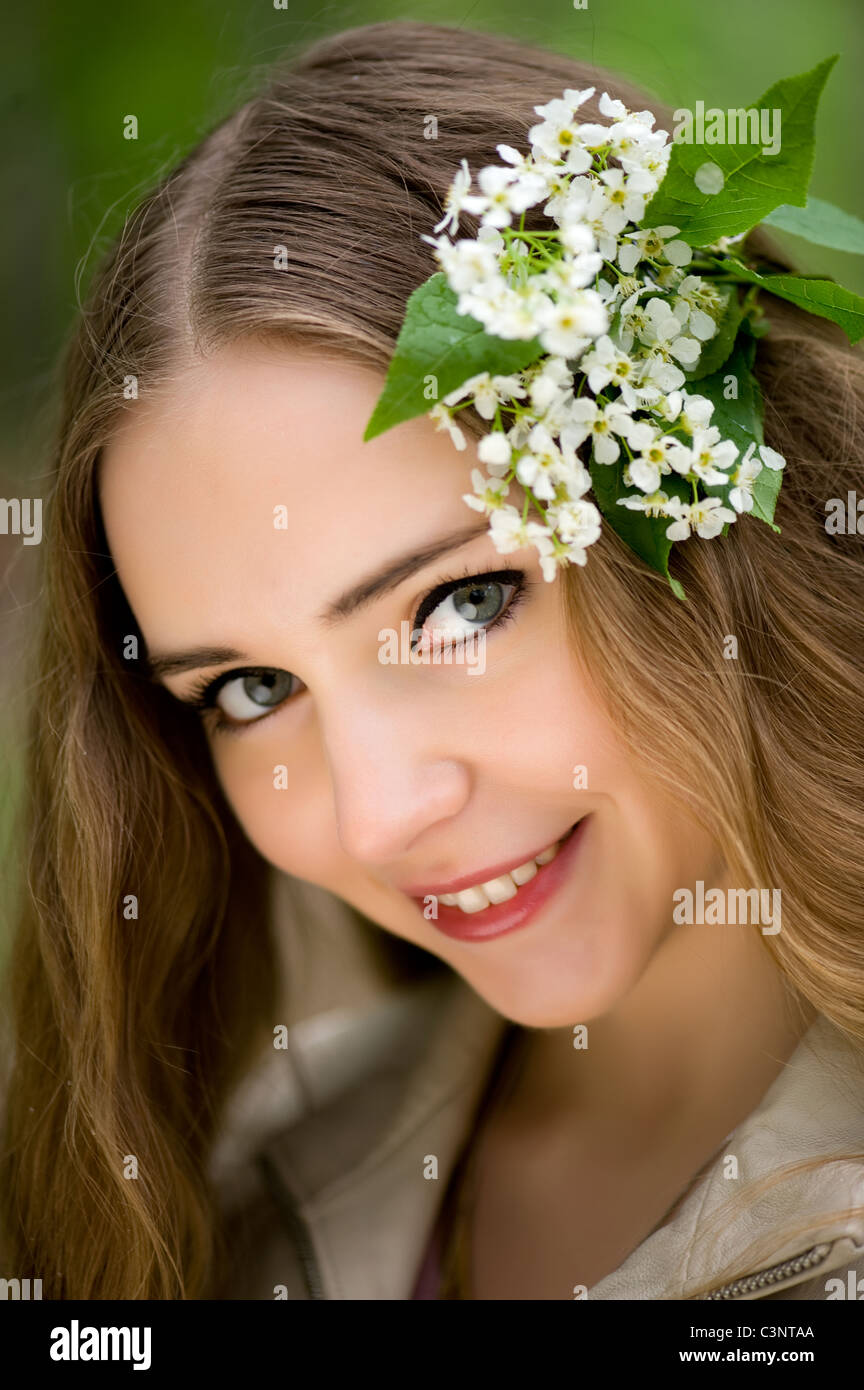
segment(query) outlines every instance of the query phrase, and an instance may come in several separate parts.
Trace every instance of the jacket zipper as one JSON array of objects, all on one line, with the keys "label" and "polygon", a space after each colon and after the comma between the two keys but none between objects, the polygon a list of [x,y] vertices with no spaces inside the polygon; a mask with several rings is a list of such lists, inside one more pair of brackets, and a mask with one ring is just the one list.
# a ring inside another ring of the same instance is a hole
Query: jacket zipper
[{"label": "jacket zipper", "polygon": [[311,1300],[326,1300],[327,1296],[314,1245],[307,1225],[302,1218],[292,1193],[288,1189],[267,1155],[259,1154],[257,1160],[268,1189],[286,1221],[295,1245],[308,1295]]},{"label": "jacket zipper", "polygon": [[700,1296],[697,1300],[720,1300],[733,1299],[780,1283],[790,1277],[806,1270],[811,1270],[824,1262],[833,1247],[829,1244],[819,1244],[786,1261],[781,1262],[748,1276],[741,1277]]}]

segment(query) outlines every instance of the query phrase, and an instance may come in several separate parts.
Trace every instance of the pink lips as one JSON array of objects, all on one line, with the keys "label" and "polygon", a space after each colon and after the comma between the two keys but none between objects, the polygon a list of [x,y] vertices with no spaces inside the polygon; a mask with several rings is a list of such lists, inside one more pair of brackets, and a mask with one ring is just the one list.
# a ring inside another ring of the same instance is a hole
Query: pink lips
[{"label": "pink lips", "polygon": [[[562,845],[554,859],[539,868],[535,876],[526,884],[520,887],[514,897],[503,903],[487,907],[475,914],[466,914],[458,907],[437,903],[437,918],[429,918],[430,924],[449,937],[460,940],[478,942],[496,938],[529,923],[562,884],[580,848],[589,816],[585,816],[576,825]],[[479,881],[476,876],[469,880],[454,880],[456,886],[438,887],[437,894],[427,889],[425,895],[410,894],[423,910],[425,896],[457,891]],[[511,865],[498,868],[498,873],[506,872]],[[496,876],[492,871],[487,878]]]},{"label": "pink lips", "polygon": [[512,858],[448,881],[442,881],[435,884],[401,886],[401,891],[407,895],[416,899],[421,899],[427,896],[439,896],[455,893],[479,883],[486,882],[507,873],[532,859],[549,847],[548,841],[532,853],[523,855],[516,859]]}]

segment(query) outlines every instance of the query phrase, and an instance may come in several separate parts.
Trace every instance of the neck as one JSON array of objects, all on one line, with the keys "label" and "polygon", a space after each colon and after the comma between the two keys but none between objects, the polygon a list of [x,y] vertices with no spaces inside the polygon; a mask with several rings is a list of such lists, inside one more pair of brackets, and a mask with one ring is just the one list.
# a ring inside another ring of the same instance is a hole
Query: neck
[{"label": "neck", "polygon": [[541,1123],[572,1111],[613,1135],[638,1125],[656,1128],[696,1114],[716,1113],[720,1125],[727,1114],[730,1130],[755,1106],[800,1041],[817,1012],[794,996],[757,930],[743,926],[681,925],[670,930],[637,985],[611,1012],[587,1024],[587,1048],[574,1050],[572,1029],[526,1029],[522,1062],[510,1101],[525,1117]]}]

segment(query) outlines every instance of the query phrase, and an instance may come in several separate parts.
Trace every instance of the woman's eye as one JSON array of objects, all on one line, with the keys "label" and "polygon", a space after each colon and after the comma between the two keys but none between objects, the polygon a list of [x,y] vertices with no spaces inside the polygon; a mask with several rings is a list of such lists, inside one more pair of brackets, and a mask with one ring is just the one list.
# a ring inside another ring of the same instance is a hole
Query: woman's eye
[{"label": "woman's eye", "polygon": [[[521,570],[503,570],[440,584],[427,595],[418,608],[411,637],[412,647],[439,645],[458,646],[479,631],[485,631],[510,619],[530,586]],[[185,701],[211,719],[213,730],[229,732],[258,721],[306,688],[301,680],[290,672],[274,668],[255,668],[225,674],[196,688]]]},{"label": "woman's eye", "polygon": [[415,633],[423,631],[415,646],[431,641],[457,644],[477,631],[488,628],[502,619],[513,605],[513,597],[520,588],[522,575],[516,571],[507,573],[513,578],[473,578],[450,588],[449,592],[435,603],[436,594],[430,595],[418,611],[414,626]]},{"label": "woman's eye", "polygon": [[225,681],[213,695],[210,704],[223,712],[229,720],[238,723],[250,722],[274,709],[289,696],[295,694],[302,683],[288,671],[262,670],[244,674]]}]

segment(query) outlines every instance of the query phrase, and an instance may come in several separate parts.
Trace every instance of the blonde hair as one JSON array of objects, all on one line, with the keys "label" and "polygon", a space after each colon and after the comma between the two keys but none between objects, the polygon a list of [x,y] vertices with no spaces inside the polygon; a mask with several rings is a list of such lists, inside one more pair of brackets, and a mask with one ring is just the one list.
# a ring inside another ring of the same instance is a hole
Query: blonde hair
[{"label": "blonde hair", "polygon": [[[94,486],[99,455],[126,409],[123,380],[134,376],[145,396],[169,382],[183,363],[248,334],[322,348],[385,372],[411,291],[436,268],[419,232],[432,230],[461,157],[475,170],[495,160],[499,141],[523,148],[536,106],[567,87],[604,86],[631,107],[665,111],[623,83],[562,55],[489,34],[420,23],[380,23],[338,34],[290,57],[262,90],[206,138],[135,210],[95,276],[66,354],[64,394],[47,528],[27,783],[29,880],[8,978],[16,1050],[8,1084],[0,1200],[7,1262],[24,1277],[32,1271],[51,1298],[190,1298],[206,1296],[223,1251],[205,1168],[226,1096],[273,1020],[271,946],[262,896],[263,864],[239,832],[219,790],[197,719],[129,669],[121,644],[137,628],[112,570]],[[839,332],[779,301],[766,302],[772,333],[760,343],[756,367],[766,403],[766,440],[789,460],[778,513],[782,536],[746,519],[720,543],[677,546],[674,564],[689,596],[684,605],[606,529],[584,571],[567,576],[576,646],[634,757],[711,827],[738,882],[781,886],[788,930],[765,941],[795,991],[864,1045],[864,934],[861,930],[864,757],[864,565],[859,537],[829,537],[823,525],[824,501],[854,488],[863,439],[864,365]],[[123,923],[121,902],[133,890],[145,905],[133,935]],[[124,1154],[139,1157],[139,1182],[123,1180]],[[738,661],[721,659],[725,635],[738,637]],[[438,117],[437,139],[423,138],[427,114]],[[273,273],[274,249],[282,245],[288,269]]]},{"label": "blonde hair", "polygon": [[[671,564],[689,596],[684,605],[669,597],[663,580],[641,566],[614,536],[605,536],[602,561],[571,578],[572,640],[633,759],[713,832],[735,884],[751,887],[769,884],[782,890],[784,930],[758,939],[784,972],[790,1007],[805,999],[864,1050],[864,938],[860,913],[864,887],[859,847],[864,839],[864,747],[864,546],[859,536],[833,537],[824,530],[825,501],[851,491],[864,444],[864,423],[857,411],[864,394],[864,360],[817,323],[776,300],[765,304],[772,331],[759,347],[757,374],[765,398],[765,439],[789,461],[777,513],[781,536],[756,523],[731,528],[723,544],[677,547]],[[856,1156],[843,1153],[798,1164],[745,1188],[716,1214],[717,1235],[739,1205],[795,1172]],[[744,1273],[770,1261],[768,1239],[753,1243]],[[693,1297],[743,1271],[738,1261],[690,1292]],[[784,1233],[789,1239],[823,1225],[824,1217]],[[723,658],[728,637],[737,639],[737,660]]]}]

